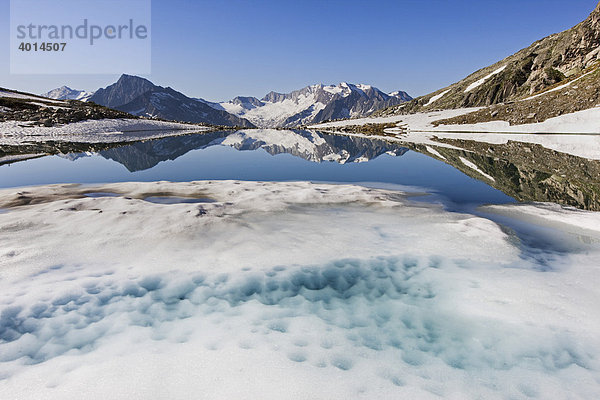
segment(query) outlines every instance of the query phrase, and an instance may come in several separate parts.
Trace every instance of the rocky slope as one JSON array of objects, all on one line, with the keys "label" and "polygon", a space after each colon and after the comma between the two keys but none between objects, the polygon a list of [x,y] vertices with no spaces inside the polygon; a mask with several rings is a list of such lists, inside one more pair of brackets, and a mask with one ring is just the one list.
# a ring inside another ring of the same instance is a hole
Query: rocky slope
[{"label": "rocky slope", "polygon": [[0,88],[0,122],[11,121],[20,121],[24,122],[23,127],[32,126],[44,126],[49,127],[58,124],[67,124],[80,121],[89,120],[124,118],[128,119],[137,117],[125,112],[111,109],[100,105],[73,100],[55,100],[31,94]]},{"label": "rocky slope", "polygon": [[359,84],[355,85],[343,82],[336,86],[332,85],[312,85],[286,94],[274,92],[269,93],[261,99],[253,97],[237,97],[228,102],[214,103],[199,99],[214,108],[227,111],[240,117],[246,118],[259,127],[292,127],[336,119],[359,117],[367,116],[379,109],[402,103],[412,99],[406,92],[398,91],[387,94],[372,86]]},{"label": "rocky slope", "polygon": [[[593,71],[597,69],[600,58],[600,2],[587,19],[569,30],[549,36],[534,43],[528,47],[488,67],[481,69],[458,82],[428,95],[422,96],[402,105],[381,110],[374,114],[383,116],[441,109],[449,109],[480,106],[484,107],[503,104],[508,106],[488,109],[466,119],[451,121],[455,123],[478,122],[496,119],[508,120],[513,123],[534,122],[555,116],[592,107],[600,103],[599,95],[600,83]],[[523,100],[536,101],[515,106],[509,103]],[[564,101],[563,95],[568,92],[570,97],[568,101]],[[565,85],[581,78],[578,84]],[[536,93],[541,95],[531,99]]]},{"label": "rocky slope", "polygon": [[188,97],[170,87],[165,88],[154,84],[148,80],[144,78],[123,74],[117,82],[105,88],[97,90],[89,99],[89,101],[129,113],[133,115],[186,122],[245,127],[253,127],[254,125],[244,118],[240,118],[223,110],[217,110],[204,103]]}]

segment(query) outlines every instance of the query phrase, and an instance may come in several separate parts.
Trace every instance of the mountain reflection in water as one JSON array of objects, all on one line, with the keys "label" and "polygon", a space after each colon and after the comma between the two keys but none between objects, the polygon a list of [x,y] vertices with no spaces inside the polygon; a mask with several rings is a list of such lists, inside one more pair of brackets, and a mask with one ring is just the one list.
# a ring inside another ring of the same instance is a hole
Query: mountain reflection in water
[{"label": "mountain reflection in water", "polygon": [[456,148],[438,146],[405,143],[409,148],[449,164],[466,174],[487,184],[522,202],[551,202],[594,211],[600,211],[600,161],[588,159],[548,149],[538,144],[509,141],[504,144],[493,144],[461,139],[437,139]]},{"label": "mountain reflection in water", "polygon": [[[249,129],[234,132],[226,131],[184,135],[123,144],[96,144],[57,142],[16,148],[0,147],[0,156],[12,157],[10,163],[25,164],[21,171],[11,170],[12,186],[70,181],[83,182],[138,180],[140,172],[144,174],[143,180],[232,179],[271,180],[313,180],[351,182],[367,181],[417,186],[430,189],[458,204],[465,203],[505,202],[510,200],[552,202],[590,210],[600,210],[600,162],[554,151],[535,144],[510,141],[504,144],[490,144],[470,140],[440,139],[453,147],[403,142],[394,139],[330,134],[312,131],[263,129]],[[29,167],[43,154],[56,154],[65,159],[74,160],[89,158],[112,160],[124,166],[131,175],[119,178],[101,166],[94,170],[95,179],[87,171],[84,179],[67,178],[56,171],[54,176],[22,181],[14,173],[25,175],[35,173]],[[385,154],[396,158],[404,155],[410,150],[414,151],[411,156],[402,157],[403,163],[383,161],[375,168],[341,167],[341,164],[354,165],[376,159]],[[271,155],[287,154],[320,166],[299,165],[288,158],[270,161],[257,154],[265,152]],[[154,171],[161,162],[177,159],[178,164],[169,167],[168,173]],[[187,154],[202,149],[211,150],[193,155],[193,162],[181,162]],[[251,157],[223,152],[224,148],[236,149]],[[341,168],[329,168],[330,164],[336,164]],[[495,188],[505,194],[493,194]],[[463,174],[480,182],[475,182]]]},{"label": "mountain reflection in water", "polygon": [[131,172],[145,170],[153,167],[162,161],[173,160],[193,150],[201,149],[219,145],[229,146],[241,151],[263,149],[272,155],[286,153],[313,162],[334,161],[342,164],[350,162],[364,162],[385,154],[400,156],[407,152],[407,148],[397,143],[357,137],[321,134],[315,132],[303,131],[265,130],[249,130],[234,132],[219,132],[197,135],[180,136],[130,144],[109,149],[98,152],[102,157],[113,160],[123,165]]}]

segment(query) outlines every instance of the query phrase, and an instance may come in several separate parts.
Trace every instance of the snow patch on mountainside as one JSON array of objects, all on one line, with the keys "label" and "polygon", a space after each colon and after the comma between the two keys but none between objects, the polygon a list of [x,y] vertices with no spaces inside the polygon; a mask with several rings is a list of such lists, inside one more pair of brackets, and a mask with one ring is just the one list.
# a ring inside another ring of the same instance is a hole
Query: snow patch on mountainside
[{"label": "snow patch on mountainside", "polygon": [[488,75],[474,82],[467,87],[464,92],[466,93],[480,86],[486,82],[487,80],[501,72],[506,68],[506,64],[491,73]]},{"label": "snow patch on mountainside", "polygon": [[430,98],[430,100],[424,105],[426,106],[430,105],[440,99],[449,92],[450,92],[450,89],[446,90],[441,93]]},{"label": "snow patch on mountainside", "polygon": [[553,93],[551,92],[559,91],[565,88],[569,87],[574,83],[591,74],[597,71],[598,70],[594,69],[564,84],[558,86],[551,89],[535,95],[526,98],[521,100],[521,101],[525,101],[534,99],[544,95],[548,93]]}]

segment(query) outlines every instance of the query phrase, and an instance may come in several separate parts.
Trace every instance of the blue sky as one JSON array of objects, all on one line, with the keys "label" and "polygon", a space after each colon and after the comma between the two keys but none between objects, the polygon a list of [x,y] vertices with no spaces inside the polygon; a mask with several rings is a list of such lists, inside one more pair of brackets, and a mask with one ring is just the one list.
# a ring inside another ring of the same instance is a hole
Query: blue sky
[{"label": "blue sky", "polygon": [[[338,83],[342,81],[371,84],[385,91],[404,90],[414,96],[423,95],[461,79],[475,70],[493,63],[543,37],[569,28],[586,18],[596,5],[598,0],[469,0],[326,1],[248,1],[226,0],[216,1],[152,0],[152,74],[145,76],[160,86],[170,86],[192,97],[201,97],[211,100],[226,100],[239,95],[261,97],[269,91],[287,92],[314,83]],[[66,84],[72,88],[94,90],[114,82],[119,75],[10,75],[9,70],[9,0],[0,0],[0,33],[4,38],[0,43],[0,86],[38,93]]]}]

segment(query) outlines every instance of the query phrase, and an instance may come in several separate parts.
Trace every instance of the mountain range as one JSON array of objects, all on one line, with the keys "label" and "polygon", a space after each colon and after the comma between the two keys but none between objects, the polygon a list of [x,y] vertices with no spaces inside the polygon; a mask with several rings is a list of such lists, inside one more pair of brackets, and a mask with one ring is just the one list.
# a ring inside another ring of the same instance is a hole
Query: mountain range
[{"label": "mountain range", "polygon": [[[198,98],[190,98],[173,89],[160,87],[143,78],[123,75],[118,82],[94,93],[88,100],[137,115],[175,120],[247,127],[296,127],[315,124],[330,120],[369,116],[389,116],[439,110],[478,107],[482,109],[448,119],[437,121],[433,124],[465,124],[492,121],[506,121],[513,125],[541,122],[550,118],[600,106],[600,2],[587,18],[569,30],[548,36],[493,64],[477,71],[457,82],[429,94],[413,99],[403,91],[385,93],[369,85],[342,83],[335,85],[313,85],[287,93],[270,92],[261,99],[241,96],[225,102],[213,102]],[[45,93],[47,97],[62,99],[76,97],[86,100],[90,94],[64,87]]]},{"label": "mountain range", "polygon": [[169,87],[163,87],[155,85],[145,78],[123,74],[117,82],[105,88],[99,89],[87,100],[89,101],[138,116],[149,117],[195,123],[206,123],[214,125],[220,125],[246,127],[255,127],[248,120],[238,117],[222,110],[217,110],[204,103],[188,97]]},{"label": "mountain range", "polygon": [[64,86],[43,95],[55,99],[65,99],[79,96],[81,101],[89,101],[134,115],[180,121],[218,125],[246,127],[292,127],[329,120],[368,116],[379,109],[403,103],[412,99],[406,92],[398,91],[387,94],[370,85],[342,83],[336,86],[319,84],[310,86],[288,93],[270,92],[261,99],[253,97],[237,97],[230,101],[217,103],[198,98],[191,98],[171,88],[158,86],[144,78],[123,74],[116,83],[92,93],[74,90]]},{"label": "mountain range", "polygon": [[228,102],[214,103],[200,99],[215,108],[220,109],[249,120],[258,127],[291,127],[316,123],[329,120],[368,116],[379,109],[403,103],[412,99],[406,92],[398,91],[387,94],[372,86],[342,82],[336,86],[319,84],[306,87],[286,94],[274,92],[270,92],[261,99],[254,97],[237,97]]}]

